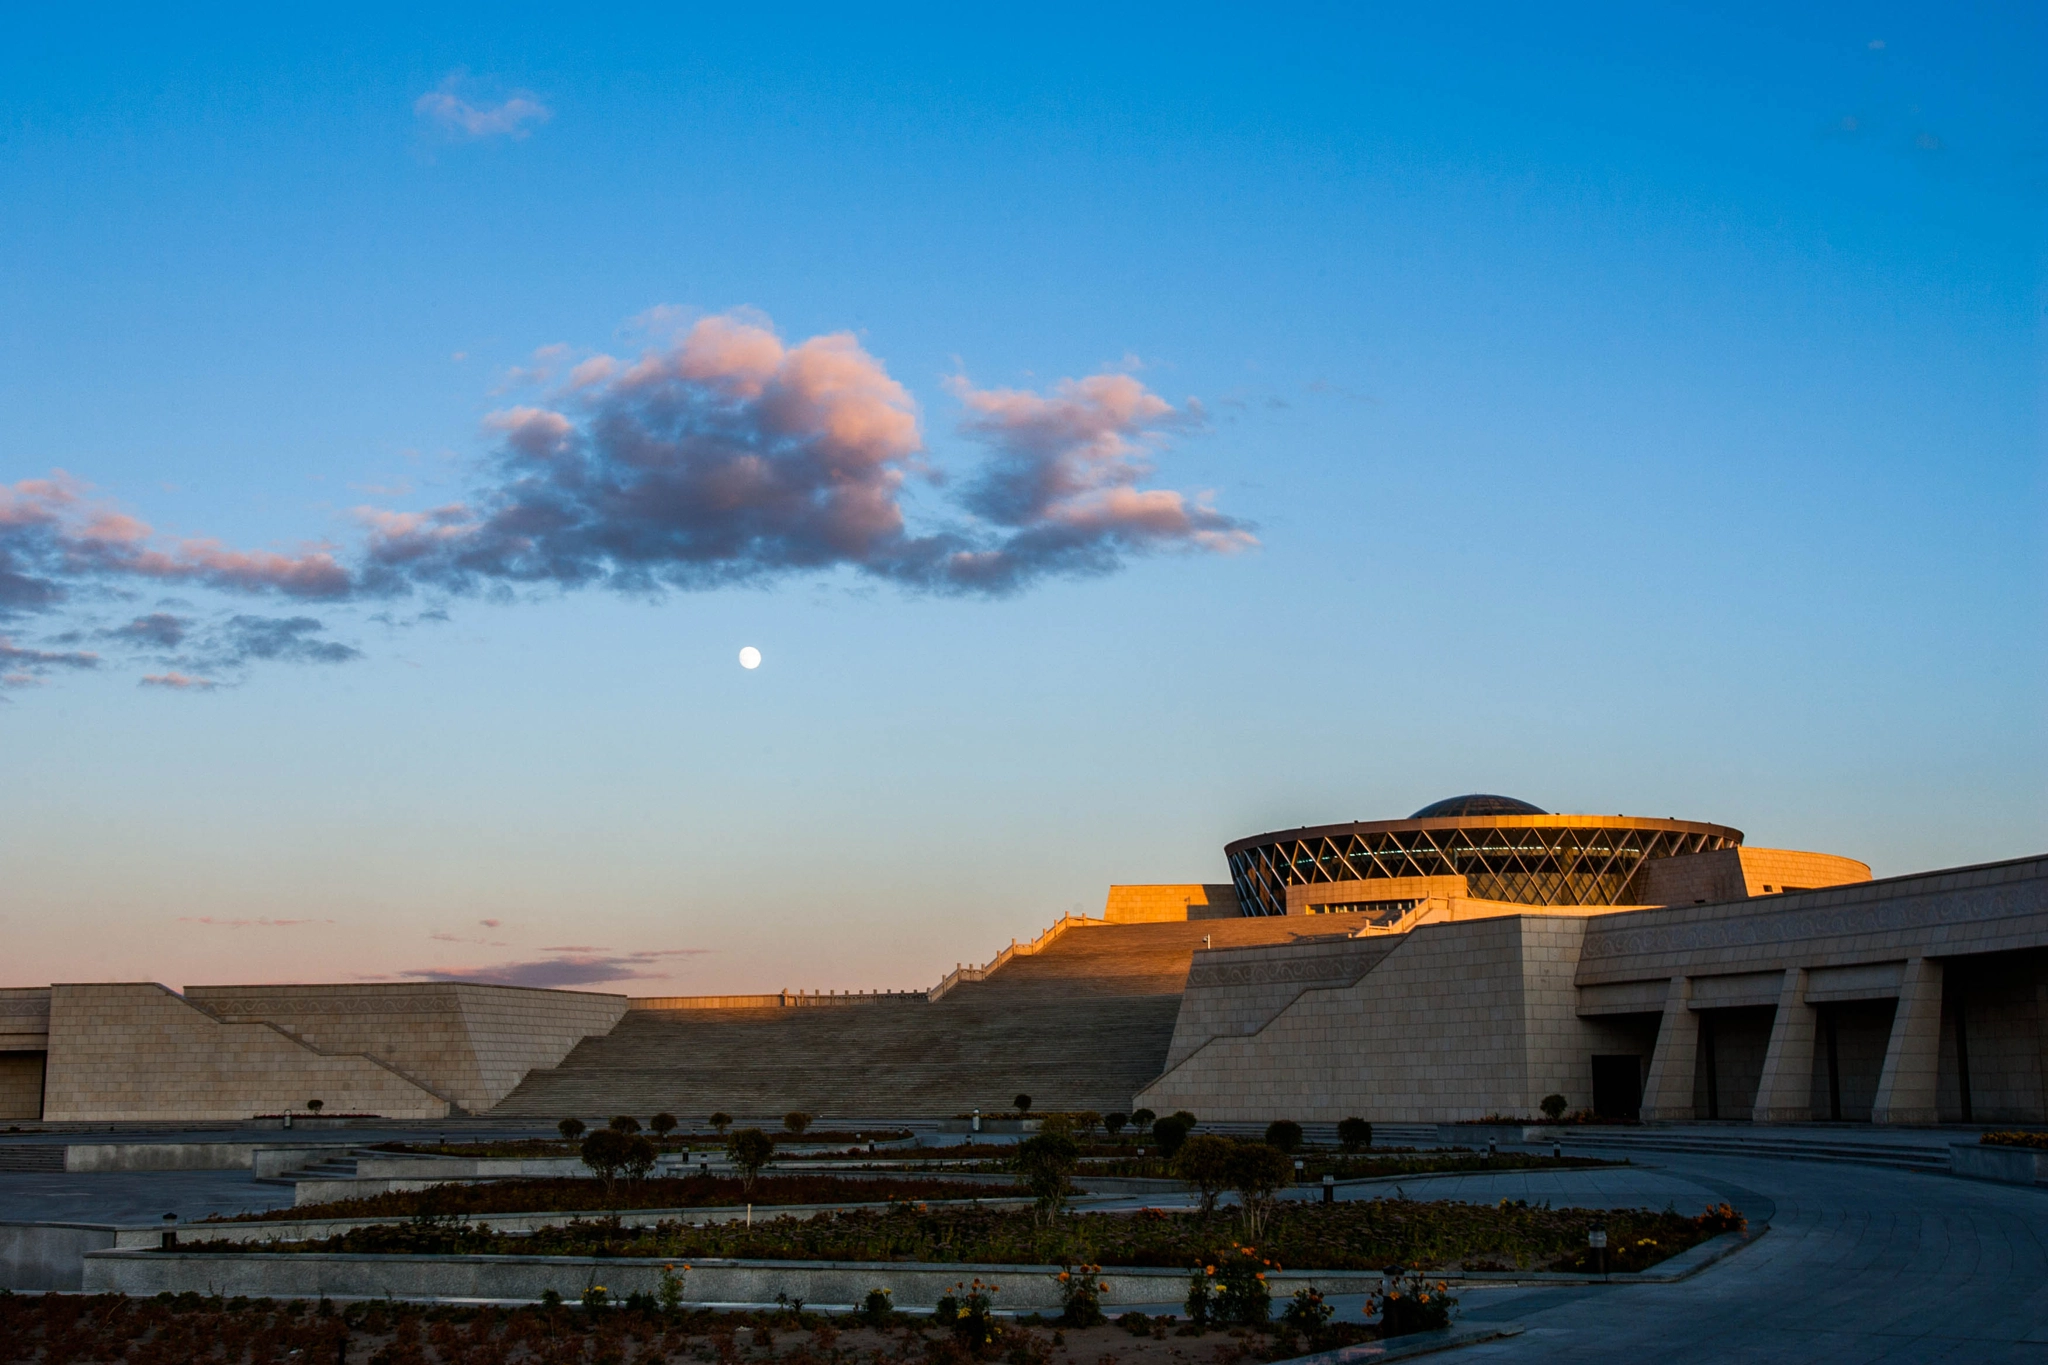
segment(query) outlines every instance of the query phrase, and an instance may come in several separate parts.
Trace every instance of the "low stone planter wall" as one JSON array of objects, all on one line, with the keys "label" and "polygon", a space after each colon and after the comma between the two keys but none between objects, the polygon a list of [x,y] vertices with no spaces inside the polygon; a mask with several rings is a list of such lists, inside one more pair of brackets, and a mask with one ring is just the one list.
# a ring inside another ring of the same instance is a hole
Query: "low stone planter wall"
[{"label": "low stone planter wall", "polygon": [[82,1285],[82,1257],[89,1251],[116,1247],[118,1230],[110,1225],[0,1222],[0,1290],[78,1290]]},{"label": "low stone planter wall", "polygon": [[1975,1143],[1953,1145],[1952,1173],[1962,1177],[2025,1185],[2048,1183],[2048,1151],[2017,1147]]},{"label": "low stone planter wall", "polygon": [[[82,1281],[86,1292],[119,1292],[138,1297],[173,1291],[256,1297],[425,1298],[533,1301],[551,1290],[570,1301],[593,1285],[603,1285],[614,1298],[658,1291],[662,1269],[678,1260],[646,1258],[337,1255],[333,1254],[163,1252],[115,1248],[86,1253]],[[689,1261],[684,1293],[689,1303],[717,1305],[767,1304],[783,1296],[817,1307],[852,1307],[874,1288],[888,1289],[897,1308],[925,1308],[971,1278],[998,1285],[995,1307],[1015,1311],[1058,1310],[1057,1266],[883,1262],[704,1260]],[[1686,1279],[1757,1240],[1768,1227],[1747,1234],[1725,1233],[1638,1274],[1591,1275],[1538,1272],[1470,1272],[1443,1276],[1454,1281],[1542,1283],[1667,1283]],[[1113,1312],[1136,1305],[1181,1303],[1189,1275],[1181,1269],[1116,1267],[1101,1270],[1102,1305]],[[1382,1283],[1378,1271],[1282,1270],[1267,1276],[1276,1310],[1299,1288],[1315,1287],[1327,1295],[1374,1292]]]},{"label": "low stone planter wall", "polygon": [[[613,1297],[658,1290],[665,1259],[481,1256],[374,1256],[264,1253],[222,1254],[105,1250],[85,1256],[84,1287],[88,1292],[119,1292],[144,1296],[168,1291],[260,1297],[423,1297],[534,1300],[549,1289],[572,1301],[592,1285],[603,1285]],[[897,1307],[927,1307],[965,1281],[977,1278],[997,1285],[996,1308],[1023,1311],[1058,1310],[1057,1266],[794,1261],[695,1261],[686,1275],[685,1295],[700,1303],[769,1303],[782,1294],[816,1306],[851,1306],[875,1288],[888,1288]],[[1178,1302],[1186,1295],[1187,1271],[1159,1268],[1115,1268],[1102,1271],[1104,1307]],[[1327,1294],[1366,1293],[1380,1283],[1375,1272],[1286,1272],[1269,1277],[1275,1299],[1282,1302],[1298,1288],[1313,1285]]]},{"label": "low stone planter wall", "polygon": [[202,1170],[250,1170],[259,1177],[275,1175],[325,1151],[346,1150],[350,1144],[333,1142],[279,1143],[175,1142],[171,1143],[111,1143],[67,1144],[64,1155],[64,1170],[73,1173]]}]

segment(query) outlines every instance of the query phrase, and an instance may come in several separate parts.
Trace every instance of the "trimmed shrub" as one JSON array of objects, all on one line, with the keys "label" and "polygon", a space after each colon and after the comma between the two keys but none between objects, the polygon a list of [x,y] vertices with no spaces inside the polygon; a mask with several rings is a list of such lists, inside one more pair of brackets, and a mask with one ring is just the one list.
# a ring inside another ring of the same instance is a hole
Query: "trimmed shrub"
[{"label": "trimmed shrub", "polygon": [[812,1116],[804,1111],[792,1110],[783,1116],[783,1126],[793,1134],[800,1135],[809,1127],[812,1121]]},{"label": "trimmed shrub", "polygon": [[1111,1112],[1103,1115],[1102,1122],[1105,1131],[1113,1136],[1119,1134],[1131,1121],[1130,1116],[1120,1112]]},{"label": "trimmed shrub", "polygon": [[617,1115],[610,1120],[608,1127],[613,1131],[629,1135],[639,1133],[643,1127],[635,1117],[628,1115]]},{"label": "trimmed shrub", "polygon": [[1170,1117],[1155,1120],[1151,1126],[1151,1132],[1161,1157],[1169,1161],[1173,1160],[1187,1138],[1190,1126],[1178,1118]]},{"label": "trimmed shrub", "polygon": [[1264,1135],[1264,1143],[1290,1156],[1301,1148],[1304,1138],[1301,1124],[1287,1120],[1278,1120],[1268,1125]]},{"label": "trimmed shrub", "polygon": [[1362,1118],[1351,1117],[1341,1120],[1337,1126],[1337,1135],[1344,1152],[1354,1153],[1372,1145],[1373,1137],[1372,1125]]},{"label": "trimmed shrub", "polygon": [[1154,1111],[1147,1108],[1137,1108],[1130,1116],[1131,1124],[1142,1131],[1151,1127],[1157,1116]]},{"label": "trimmed shrub", "polygon": [[1013,1107],[1021,1115],[1028,1114],[1032,1106],[1033,1101],[1031,1095],[1020,1093],[1013,1098]]},{"label": "trimmed shrub", "polygon": [[586,1130],[586,1126],[579,1118],[569,1117],[561,1120],[557,1125],[557,1130],[564,1140],[573,1142],[580,1138]]},{"label": "trimmed shrub", "polygon": [[678,1121],[674,1115],[666,1112],[662,1112],[654,1115],[649,1122],[649,1128],[659,1137],[664,1137],[678,1127]]},{"label": "trimmed shrub", "polygon": [[724,1134],[733,1121],[733,1116],[722,1112],[716,1112],[709,1116],[708,1121],[713,1128],[720,1134]]},{"label": "trimmed shrub", "polygon": [[1539,1106],[1543,1114],[1549,1119],[1554,1122],[1562,1118],[1569,1106],[1565,1095],[1553,1093],[1544,1097]]}]

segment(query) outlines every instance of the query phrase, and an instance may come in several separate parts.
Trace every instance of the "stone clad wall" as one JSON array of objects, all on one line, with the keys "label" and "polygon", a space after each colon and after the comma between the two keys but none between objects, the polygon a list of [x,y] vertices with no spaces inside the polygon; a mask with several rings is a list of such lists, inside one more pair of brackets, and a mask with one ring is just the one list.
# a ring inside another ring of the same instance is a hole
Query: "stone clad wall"
[{"label": "stone clad wall", "polygon": [[[1136,1102],[1164,1113],[1182,1107],[1221,1121],[1334,1120],[1354,1115],[1391,1123],[1479,1118],[1490,1112],[1530,1113],[1546,1092],[1585,1093],[1581,1072],[1599,1032],[1576,1019],[1572,976],[1585,918],[1521,915],[1425,926],[1400,937],[1385,957],[1352,984],[1306,989],[1252,1036],[1216,1036],[1144,1089]],[[1262,951],[1276,963],[1301,949],[1277,947]]]},{"label": "stone clad wall", "polygon": [[51,1121],[128,1120],[229,1120],[302,1108],[309,1098],[320,1098],[329,1112],[377,1114],[395,1118],[446,1117],[448,1102],[367,1057],[321,1052],[264,1023],[224,1023],[154,982],[53,986],[44,1118]]},{"label": "stone clad wall", "polygon": [[465,1107],[479,1113],[507,1097],[531,1070],[556,1066],[583,1038],[608,1034],[626,1014],[627,997],[606,994],[474,985],[456,987],[469,1028],[482,1087],[476,1104],[461,1098]]},{"label": "stone clad wall", "polygon": [[1234,886],[1226,884],[1127,884],[1110,886],[1106,899],[1104,921],[1111,924],[1151,923],[1241,917],[1242,911]]},{"label": "stone clad wall", "polygon": [[1389,954],[1401,940],[1394,936],[1293,945],[1278,950],[1265,946],[1196,952],[1187,981],[1165,1065],[1169,1071],[1213,1038],[1254,1035],[1307,989],[1351,985]]},{"label": "stone clad wall", "polygon": [[0,1120],[32,1120],[41,1118],[44,1058],[41,1053],[18,1052],[0,1052]]},{"label": "stone clad wall", "polygon": [[1764,895],[1781,894],[1788,887],[1803,891],[1870,880],[1870,868],[1859,861],[1834,855],[1792,850],[1740,847],[1652,860],[1644,864],[1635,886],[1636,898],[1647,907],[1729,902]]},{"label": "stone clad wall", "polygon": [[221,986],[188,988],[186,998],[231,1022],[270,1022],[324,1051],[368,1054],[471,1112],[483,1112],[510,1093],[529,1070],[556,1065],[584,1037],[606,1033],[625,1015],[624,996],[457,983],[374,983],[357,985]]}]

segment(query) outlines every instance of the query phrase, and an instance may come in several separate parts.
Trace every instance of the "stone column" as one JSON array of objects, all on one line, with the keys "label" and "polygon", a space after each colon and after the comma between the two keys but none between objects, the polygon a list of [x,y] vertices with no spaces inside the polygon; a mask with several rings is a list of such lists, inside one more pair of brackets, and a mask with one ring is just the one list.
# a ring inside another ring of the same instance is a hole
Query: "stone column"
[{"label": "stone column", "polygon": [[1640,1110],[1642,1120],[1691,1120],[1696,1117],[1693,1098],[1698,1040],[1698,1018],[1690,1009],[1690,978],[1680,975],[1671,978]]},{"label": "stone column", "polygon": [[1931,1124],[1937,1122],[1936,1088],[1942,1015],[1942,964],[1924,957],[1913,957],[1905,963],[1897,1008],[1872,1112],[1873,1124]]},{"label": "stone column", "polygon": [[1817,1011],[1805,1002],[1808,971],[1802,968],[1788,968],[1785,973],[1753,1111],[1753,1123],[1806,1122],[1812,1118],[1811,1100]]}]

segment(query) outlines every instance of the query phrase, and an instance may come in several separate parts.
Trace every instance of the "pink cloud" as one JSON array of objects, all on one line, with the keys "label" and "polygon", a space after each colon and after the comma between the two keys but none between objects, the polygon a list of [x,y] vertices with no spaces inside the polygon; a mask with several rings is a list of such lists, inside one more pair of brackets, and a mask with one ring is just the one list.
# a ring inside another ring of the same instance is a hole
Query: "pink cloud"
[{"label": "pink cloud", "polygon": [[104,501],[93,498],[88,487],[60,470],[48,478],[23,480],[10,487],[0,485],[0,610],[46,608],[64,599],[69,581],[103,577],[134,577],[169,582],[192,582],[233,591],[275,591],[294,597],[331,598],[346,596],[352,588],[349,573],[326,547],[310,547],[298,554],[233,550],[212,539],[193,538],[161,546],[149,524]]},{"label": "pink cloud", "polygon": [[212,691],[220,685],[216,680],[194,676],[172,670],[161,674],[145,675],[140,681],[139,686],[154,687],[183,691]]}]

